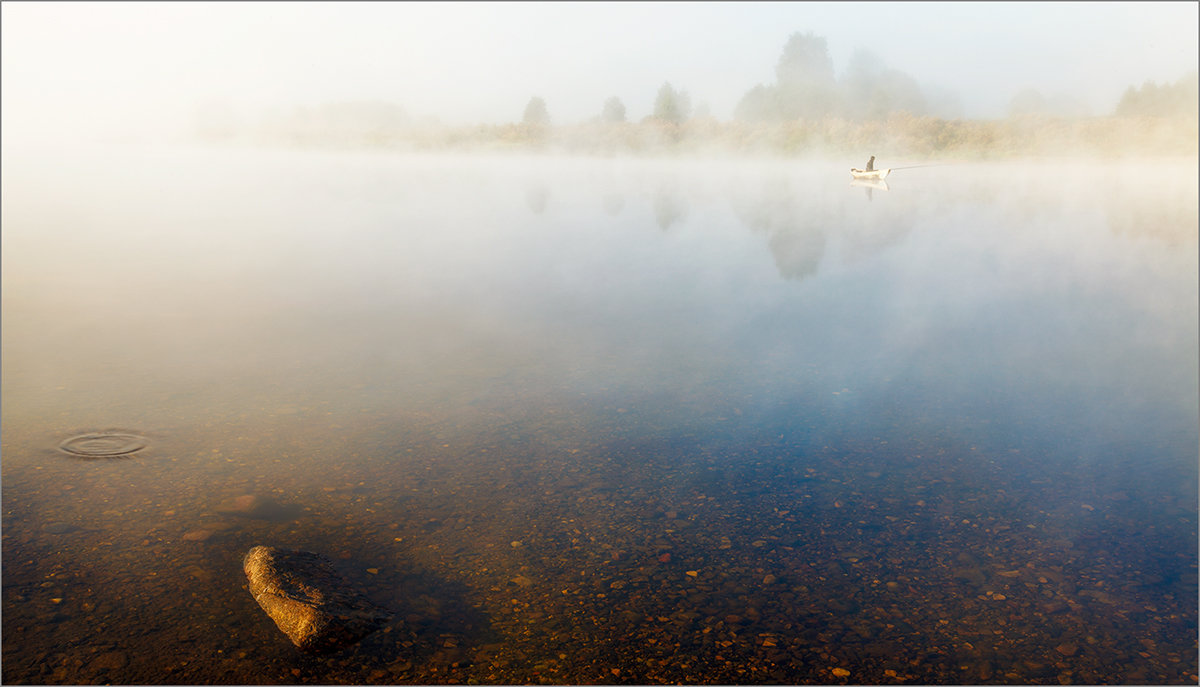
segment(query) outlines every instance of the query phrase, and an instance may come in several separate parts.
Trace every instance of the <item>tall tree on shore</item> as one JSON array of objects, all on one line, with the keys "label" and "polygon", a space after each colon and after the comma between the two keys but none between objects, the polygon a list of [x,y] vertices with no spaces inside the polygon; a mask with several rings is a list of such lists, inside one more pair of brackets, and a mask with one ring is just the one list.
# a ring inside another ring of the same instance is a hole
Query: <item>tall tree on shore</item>
[{"label": "tall tree on shore", "polygon": [[626,121],[626,110],[625,106],[619,98],[614,96],[607,99],[604,104],[601,116],[602,121],[608,123],[621,123]]},{"label": "tall tree on shore", "polygon": [[522,120],[522,123],[536,127],[545,127],[550,125],[550,116],[545,102],[541,97],[535,96],[530,99],[525,108]]},{"label": "tall tree on shore", "polygon": [[900,71],[888,68],[881,58],[873,52],[860,49],[854,53],[839,83],[842,97],[842,110],[852,119],[885,119],[890,113],[902,111],[919,116],[927,113],[926,99],[914,78]]},{"label": "tall tree on shore", "polygon": [[791,34],[775,67],[776,81],[769,85],[759,84],[745,94],[735,109],[735,117],[746,121],[813,119],[837,112],[839,108],[838,89],[825,38],[809,33],[796,33]]},{"label": "tall tree on shore", "polygon": [[689,118],[691,113],[691,105],[690,96],[685,92],[675,90],[669,82],[663,84],[659,90],[656,98],[654,110],[654,117],[660,120],[673,123],[681,123]]},{"label": "tall tree on shore", "polygon": [[828,51],[826,39],[810,32],[803,34],[797,32],[792,34],[785,45],[776,67],[776,75],[780,113],[785,119],[806,118],[818,118],[838,110],[837,93],[832,60]]},{"label": "tall tree on shore", "polygon": [[772,86],[758,84],[744,95],[735,108],[734,117],[739,120],[750,122],[760,122],[774,120],[780,118],[780,111],[777,99],[778,90]]}]

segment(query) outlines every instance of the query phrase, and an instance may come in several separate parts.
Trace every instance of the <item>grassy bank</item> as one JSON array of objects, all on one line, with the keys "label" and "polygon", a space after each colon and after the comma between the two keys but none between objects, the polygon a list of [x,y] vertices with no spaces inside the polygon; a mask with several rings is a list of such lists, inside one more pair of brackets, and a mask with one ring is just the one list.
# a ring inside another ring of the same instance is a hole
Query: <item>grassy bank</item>
[{"label": "grassy bank", "polygon": [[533,126],[525,124],[482,125],[457,127],[430,125],[332,134],[318,130],[263,129],[243,138],[257,144],[315,147],[389,148],[425,151],[540,151],[579,154],[743,154],[799,157],[843,154],[855,158],[870,154],[927,159],[1002,159],[1034,156],[1115,158],[1141,156],[1196,156],[1200,129],[1197,117],[1114,116],[1070,119],[1032,116],[992,120],[949,120],[898,113],[882,121],[858,122],[832,117],[776,123],[721,122],[714,119],[693,119],[680,124],[647,119],[640,122],[610,123],[591,122],[557,126]]}]

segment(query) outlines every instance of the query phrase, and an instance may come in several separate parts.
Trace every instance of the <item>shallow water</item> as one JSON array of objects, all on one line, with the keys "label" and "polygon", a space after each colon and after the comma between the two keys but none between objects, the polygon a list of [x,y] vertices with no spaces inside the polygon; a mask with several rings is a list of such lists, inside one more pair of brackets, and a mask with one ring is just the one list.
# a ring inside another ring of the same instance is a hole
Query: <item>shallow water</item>
[{"label": "shallow water", "polygon": [[[1197,682],[1198,221],[1196,161],[952,165],[895,171],[886,190],[850,186],[845,163],[531,158],[112,148],[62,153],[5,150],[3,182],[3,682],[10,683],[1169,683]],[[353,648],[328,656],[299,655],[248,595],[240,557],[258,543],[324,552],[397,619]],[[265,507],[241,513],[236,499],[250,494]]]}]

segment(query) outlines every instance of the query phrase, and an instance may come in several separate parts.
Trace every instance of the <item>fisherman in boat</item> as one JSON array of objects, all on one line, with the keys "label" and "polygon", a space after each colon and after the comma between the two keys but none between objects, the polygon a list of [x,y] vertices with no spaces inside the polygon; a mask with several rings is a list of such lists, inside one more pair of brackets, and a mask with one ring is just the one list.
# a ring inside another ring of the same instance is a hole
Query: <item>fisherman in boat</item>
[{"label": "fisherman in boat", "polygon": [[871,180],[882,181],[892,171],[890,168],[882,169],[874,168],[875,156],[871,156],[866,165],[866,169],[851,168],[850,173],[855,179],[864,180]]}]

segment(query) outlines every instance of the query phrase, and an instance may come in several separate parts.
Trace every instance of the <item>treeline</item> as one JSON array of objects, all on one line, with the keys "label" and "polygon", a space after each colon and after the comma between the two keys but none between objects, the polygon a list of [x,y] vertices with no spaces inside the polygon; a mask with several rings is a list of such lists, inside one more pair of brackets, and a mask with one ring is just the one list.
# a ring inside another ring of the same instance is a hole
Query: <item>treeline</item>
[{"label": "treeline", "polygon": [[1153,155],[1197,154],[1197,72],[1173,84],[1130,87],[1109,116],[1087,117],[1070,99],[1029,89],[1013,96],[1007,119],[966,121],[957,95],[922,88],[912,76],[890,68],[870,51],[857,51],[840,77],[836,77],[825,39],[810,33],[790,36],[777,63],[773,82],[756,84],[743,95],[728,122],[715,119],[703,103],[694,106],[689,93],[666,82],[659,88],[651,112],[635,122],[618,96],[607,97],[593,118],[577,123],[555,123],[550,106],[541,96],[531,96],[518,122],[498,125],[444,126],[433,120],[416,120],[398,105],[381,102],[342,103],[270,113],[252,126],[241,123],[227,109],[211,108],[200,115],[196,131],[206,140],[248,140],[272,145],[390,147],[424,150],[459,149],[538,149],[604,154],[676,151],[697,152],[860,155],[865,150],[887,152],[888,157],[908,156],[987,157],[1036,154]]},{"label": "treeline", "polygon": [[861,49],[855,52],[840,78],[836,76],[825,38],[811,33],[794,33],[789,38],[775,67],[775,81],[752,87],[742,98],[735,109],[734,119],[745,122],[773,122],[836,117],[853,121],[875,121],[884,119],[896,112],[905,112],[914,116],[961,117],[962,107],[956,94],[934,92],[920,86],[915,78],[901,71],[890,68],[877,54]]},{"label": "treeline", "polygon": [[1194,114],[1200,97],[1200,72],[1194,72],[1173,84],[1159,86],[1153,81],[1147,81],[1139,88],[1129,87],[1123,95],[1116,108],[1116,115],[1121,116],[1176,116]]},{"label": "treeline", "polygon": [[[720,121],[706,114],[677,120],[651,115],[637,122],[601,117],[575,124],[553,125],[536,105],[527,121],[495,125],[451,126],[405,119],[403,123],[335,115],[355,110],[350,106],[299,112],[286,126],[273,125],[252,130],[243,136],[217,136],[209,141],[234,140],[262,145],[290,147],[344,147],[431,151],[451,150],[540,151],[596,155],[696,153],[805,156],[846,155],[856,160],[866,154],[880,154],[892,158],[996,158],[1038,155],[1134,156],[1139,155],[1195,155],[1200,145],[1200,125],[1195,113],[1176,115],[1115,115],[1100,117],[1064,117],[1030,114],[995,120],[949,119],[896,112],[880,119],[855,120],[835,115],[770,121]],[[333,117],[330,127],[320,124]]]},{"label": "treeline", "polygon": [[693,118],[681,123],[650,119],[620,123],[591,122],[551,127],[515,124],[428,130],[407,140],[411,150],[537,150],[596,155],[690,153],[808,156],[847,156],[856,161],[864,155],[882,154],[893,160],[901,157],[927,159],[985,159],[1038,155],[1077,156],[1195,155],[1199,144],[1196,117],[1117,117],[1069,118],[1029,116],[986,121],[917,117],[904,113],[894,113],[885,119],[863,122],[831,116],[782,122],[724,122],[709,118]]}]

